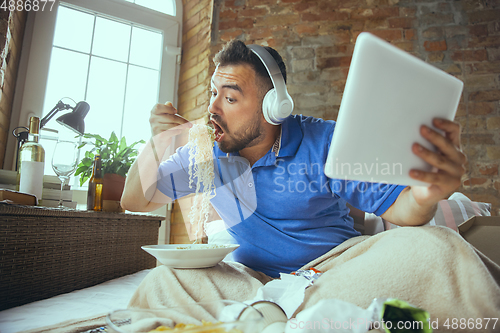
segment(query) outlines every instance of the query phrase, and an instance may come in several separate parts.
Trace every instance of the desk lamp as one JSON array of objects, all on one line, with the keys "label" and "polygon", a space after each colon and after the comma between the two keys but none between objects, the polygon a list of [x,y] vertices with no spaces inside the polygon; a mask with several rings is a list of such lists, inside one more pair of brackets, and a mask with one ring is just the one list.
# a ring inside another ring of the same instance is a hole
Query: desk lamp
[{"label": "desk lamp", "polygon": [[[78,134],[83,136],[85,127],[84,119],[90,109],[89,103],[82,101],[78,102],[75,107],[69,105],[64,103],[60,100],[56,105],[40,122],[40,129],[44,127],[57,112],[70,109],[74,111],[65,114],[57,118],[56,121],[60,124],[72,130]],[[20,126],[14,129],[13,134],[17,139],[16,162],[15,169],[17,172],[18,166],[18,156],[20,147],[28,138],[29,128]],[[25,129],[25,131],[17,132],[15,131],[19,129]]]}]

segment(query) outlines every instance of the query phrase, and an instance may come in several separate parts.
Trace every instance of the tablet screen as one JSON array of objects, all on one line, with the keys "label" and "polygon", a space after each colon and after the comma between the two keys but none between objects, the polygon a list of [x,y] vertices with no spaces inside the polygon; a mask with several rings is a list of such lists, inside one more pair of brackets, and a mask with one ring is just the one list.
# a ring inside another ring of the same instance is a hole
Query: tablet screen
[{"label": "tablet screen", "polygon": [[412,144],[417,142],[429,149],[435,148],[421,136],[419,130],[422,124],[432,127],[432,119],[436,117],[453,120],[458,106],[463,87],[462,81],[429,64],[370,34],[364,32],[358,36],[353,55],[325,168],[325,174],[330,178],[377,182],[405,185],[429,185],[411,178],[408,173],[412,168],[431,172],[431,166],[412,153]]}]

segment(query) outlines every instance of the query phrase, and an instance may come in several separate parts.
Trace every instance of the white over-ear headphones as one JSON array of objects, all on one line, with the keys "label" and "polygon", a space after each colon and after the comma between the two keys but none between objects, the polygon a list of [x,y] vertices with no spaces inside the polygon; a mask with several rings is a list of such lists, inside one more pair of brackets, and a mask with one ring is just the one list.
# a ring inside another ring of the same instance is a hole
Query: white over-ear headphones
[{"label": "white over-ear headphones", "polygon": [[264,116],[267,122],[274,125],[278,125],[281,123],[292,113],[294,105],[292,98],[287,91],[285,82],[276,60],[273,57],[264,47],[253,44],[247,46],[250,50],[258,56],[266,68],[273,84],[274,88],[269,91],[264,98],[262,107]]}]

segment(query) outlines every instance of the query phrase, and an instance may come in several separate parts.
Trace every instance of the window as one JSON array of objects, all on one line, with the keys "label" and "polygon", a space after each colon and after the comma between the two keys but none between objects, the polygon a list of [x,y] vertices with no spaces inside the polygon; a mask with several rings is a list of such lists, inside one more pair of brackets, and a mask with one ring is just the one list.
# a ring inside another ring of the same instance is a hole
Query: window
[{"label": "window", "polygon": [[[67,0],[59,3],[53,13],[41,12],[35,14],[25,85],[20,99],[19,126],[23,125],[31,115],[44,116],[64,97],[72,98],[62,101],[73,106],[77,101],[86,100],[90,106],[90,111],[85,119],[85,132],[98,134],[107,138],[113,130],[119,137],[125,136],[128,143],[151,137],[148,120],[150,109],[155,103],[169,101],[176,102],[176,83],[178,79],[177,57],[180,52],[180,17],[175,17],[179,12],[175,0],[88,0],[84,1]],[[42,130],[42,144],[46,151],[45,174],[52,174],[51,158],[56,136]],[[61,137],[65,130],[52,119],[45,127],[57,129]],[[58,113],[55,118],[64,113]]]},{"label": "window", "polygon": [[134,3],[138,5],[146,7],[163,13],[175,16],[175,9],[174,4],[172,1],[150,0],[126,0],[126,1]]},{"label": "window", "polygon": [[[61,97],[70,96],[76,101],[85,100],[90,104],[91,110],[85,120],[87,133],[97,133],[107,139],[113,130],[119,137],[126,136],[128,143],[149,138],[149,129],[147,118],[142,116],[158,99],[160,64],[161,66],[162,33],[138,27],[131,23],[117,21],[86,12],[60,5],[57,17],[44,105],[44,115],[48,113]],[[73,32],[71,27],[75,25],[79,26],[78,32]]]}]

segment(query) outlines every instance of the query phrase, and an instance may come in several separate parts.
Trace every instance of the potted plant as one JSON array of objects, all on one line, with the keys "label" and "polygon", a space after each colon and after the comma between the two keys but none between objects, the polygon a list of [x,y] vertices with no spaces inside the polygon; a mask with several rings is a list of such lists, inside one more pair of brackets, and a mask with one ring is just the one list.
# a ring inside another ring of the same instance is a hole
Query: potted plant
[{"label": "potted plant", "polygon": [[113,131],[108,140],[99,135],[95,134],[85,133],[82,138],[92,140],[83,142],[78,148],[81,148],[87,145],[92,145],[93,147],[90,151],[86,151],[85,156],[80,162],[74,175],[80,175],[80,187],[91,177],[92,173],[94,157],[96,153],[101,155],[103,179],[103,191],[102,195],[104,200],[120,201],[124,186],[126,175],[138,154],[138,150],[135,146],[146,141],[142,140],[138,141],[130,145],[127,145],[125,137],[122,137],[120,141]]}]

